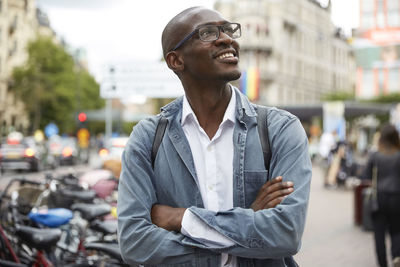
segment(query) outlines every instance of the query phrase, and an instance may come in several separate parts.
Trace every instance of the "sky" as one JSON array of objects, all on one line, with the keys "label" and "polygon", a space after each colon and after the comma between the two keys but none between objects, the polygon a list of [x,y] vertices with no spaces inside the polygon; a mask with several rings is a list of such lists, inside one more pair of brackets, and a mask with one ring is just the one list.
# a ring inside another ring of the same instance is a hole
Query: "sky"
[{"label": "sky", "polygon": [[[136,0],[37,0],[37,5],[48,15],[52,29],[70,45],[74,48],[83,48],[86,52],[89,70],[100,83],[103,69],[108,63],[123,61],[158,61],[161,57],[161,32],[168,21],[175,15],[186,8],[193,6],[204,6],[209,8],[213,7],[214,0],[147,0],[142,1]],[[358,0],[332,0],[332,20],[334,24],[343,28],[348,34],[351,28],[357,27],[358,21]]]}]

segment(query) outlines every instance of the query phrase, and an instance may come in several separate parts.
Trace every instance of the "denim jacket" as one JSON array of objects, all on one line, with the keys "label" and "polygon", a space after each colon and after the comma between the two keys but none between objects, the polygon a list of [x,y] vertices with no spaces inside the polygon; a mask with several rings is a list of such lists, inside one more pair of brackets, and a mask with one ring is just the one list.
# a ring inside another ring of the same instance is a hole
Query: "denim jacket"
[{"label": "denim jacket", "polygon": [[[228,253],[238,257],[238,266],[296,266],[292,256],[299,251],[305,223],[309,194],[311,175],[311,163],[309,158],[307,137],[301,124],[295,116],[285,111],[270,107],[268,114],[269,137],[272,154],[269,174],[265,169],[260,141],[258,136],[256,107],[242,94],[235,87],[236,99],[236,120],[233,136],[234,149],[233,164],[233,208],[226,211],[215,212],[204,209],[190,147],[181,126],[182,106],[182,96],[161,109],[162,115],[168,119],[169,123],[158,151],[153,171],[151,160],[151,150],[157,124],[160,116],[155,116],[142,120],[134,127],[122,157],[122,170],[119,183],[118,202],[118,234],[120,247],[123,259],[131,265],[142,264],[146,266],[220,266],[220,253]],[[151,208],[155,203],[178,207],[188,208],[206,224],[233,241],[235,245],[227,247],[218,246],[214,247],[206,246],[178,232],[167,231],[151,223]],[[254,212],[250,207],[260,188],[267,180],[280,175],[284,180],[293,181],[295,190],[275,208]]]}]

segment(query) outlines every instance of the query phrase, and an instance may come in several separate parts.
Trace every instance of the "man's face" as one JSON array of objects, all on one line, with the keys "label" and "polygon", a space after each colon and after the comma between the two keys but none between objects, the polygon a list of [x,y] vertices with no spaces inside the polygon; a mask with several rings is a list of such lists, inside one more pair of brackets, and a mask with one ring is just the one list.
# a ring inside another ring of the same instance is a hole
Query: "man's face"
[{"label": "man's face", "polygon": [[[199,34],[197,33],[180,48],[177,51],[182,54],[184,62],[185,74],[192,76],[194,78],[205,80],[220,80],[226,82],[238,79],[241,73],[238,65],[239,59],[239,43],[221,31],[218,39],[210,42],[206,42],[199,39]],[[189,17],[188,16],[187,22],[190,26],[186,35],[201,25],[222,25],[228,23],[217,12],[206,9],[202,9]]]}]

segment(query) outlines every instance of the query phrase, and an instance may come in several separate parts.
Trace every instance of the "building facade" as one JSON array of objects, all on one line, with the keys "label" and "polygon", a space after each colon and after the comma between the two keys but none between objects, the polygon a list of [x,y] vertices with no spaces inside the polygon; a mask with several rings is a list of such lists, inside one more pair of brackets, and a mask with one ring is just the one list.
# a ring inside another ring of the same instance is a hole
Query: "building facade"
[{"label": "building facade", "polygon": [[51,36],[55,33],[50,29],[48,19],[46,15],[36,8],[36,4],[34,0],[0,0],[0,136],[3,136],[13,130],[24,131],[29,125],[28,117],[24,110],[24,104],[14,96],[11,87],[11,83],[10,76],[14,67],[22,65],[27,60],[28,56],[25,46],[39,34]]},{"label": "building facade", "polygon": [[400,0],[360,0],[360,26],[355,33],[354,47],[354,51],[357,62],[357,77],[356,96],[361,99],[366,99],[393,93],[400,93]]},{"label": "building facade", "polygon": [[314,0],[221,0],[216,2],[215,8],[223,14],[229,20],[241,23],[242,27],[242,37],[239,41],[241,46],[240,65],[244,71],[250,68],[256,68],[259,73],[259,92],[257,101],[261,104],[286,106],[291,105],[317,104],[321,102],[324,95],[339,91],[347,91],[351,92],[355,90],[355,65],[350,46],[343,36],[334,26],[331,21],[330,1],[325,6]]}]

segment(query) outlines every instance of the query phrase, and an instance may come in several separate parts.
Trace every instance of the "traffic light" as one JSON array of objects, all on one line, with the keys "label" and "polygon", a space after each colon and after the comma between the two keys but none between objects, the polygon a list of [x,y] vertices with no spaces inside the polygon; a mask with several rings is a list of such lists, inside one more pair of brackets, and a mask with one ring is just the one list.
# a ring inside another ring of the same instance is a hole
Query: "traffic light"
[{"label": "traffic light", "polygon": [[78,119],[81,123],[83,123],[87,120],[87,116],[86,113],[82,112],[80,114],[79,112]]}]

